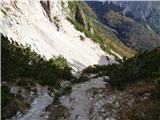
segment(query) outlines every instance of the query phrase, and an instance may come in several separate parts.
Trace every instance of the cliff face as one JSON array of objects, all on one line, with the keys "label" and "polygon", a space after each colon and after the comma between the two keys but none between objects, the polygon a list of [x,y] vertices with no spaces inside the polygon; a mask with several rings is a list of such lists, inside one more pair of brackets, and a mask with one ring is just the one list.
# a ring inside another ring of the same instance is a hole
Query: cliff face
[{"label": "cliff face", "polygon": [[[6,0],[2,0],[0,3],[0,33],[6,36],[11,40],[16,41],[21,44],[25,45],[27,44],[31,46],[31,49],[44,56],[48,59],[54,55],[56,56],[60,55],[64,56],[75,70],[80,70],[89,65],[96,64],[106,64],[108,61],[104,58],[107,54],[103,51],[101,49],[98,45],[93,42],[82,33],[76,30],[70,22],[65,19],[69,15],[68,2],[59,0],[55,1],[25,0],[26,1]],[[80,36],[84,36],[84,40],[82,41]]]}]

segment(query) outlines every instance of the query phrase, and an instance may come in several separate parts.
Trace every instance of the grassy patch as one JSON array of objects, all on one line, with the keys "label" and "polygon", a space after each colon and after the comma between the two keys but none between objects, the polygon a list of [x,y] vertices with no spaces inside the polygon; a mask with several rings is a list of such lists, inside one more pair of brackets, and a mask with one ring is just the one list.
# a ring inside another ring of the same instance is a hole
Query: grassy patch
[{"label": "grassy patch", "polygon": [[76,7],[77,3],[76,1],[68,1],[68,8],[69,6],[71,16],[74,17],[76,11]]}]

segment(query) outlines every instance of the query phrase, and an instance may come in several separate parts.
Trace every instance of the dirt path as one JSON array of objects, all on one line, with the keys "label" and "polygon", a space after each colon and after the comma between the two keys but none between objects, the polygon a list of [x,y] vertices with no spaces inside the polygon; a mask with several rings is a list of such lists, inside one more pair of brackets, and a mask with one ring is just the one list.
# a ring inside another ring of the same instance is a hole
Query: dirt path
[{"label": "dirt path", "polygon": [[[98,78],[92,79],[88,81],[81,83],[73,85],[72,88],[71,93],[60,97],[60,106],[63,106],[62,109],[65,108],[65,113],[60,113],[64,111],[59,110],[59,113],[56,115],[60,115],[58,119],[59,120],[116,120],[117,108],[119,108],[119,104],[118,99],[121,99],[121,96],[118,92],[118,94],[110,92],[106,86],[106,82],[104,82],[104,77],[100,77]],[[30,108],[24,115],[20,114],[17,114],[14,118],[13,116],[12,120],[47,120],[51,118],[56,117],[55,111],[57,111],[56,109],[52,110],[46,109],[48,106],[53,105],[52,107],[53,108],[57,106],[55,103],[55,105],[51,104],[53,103],[53,98],[48,95],[47,89],[41,88],[42,89],[38,90],[38,95],[32,103]]]},{"label": "dirt path", "polygon": [[[104,83],[103,78],[97,78],[86,82],[78,84],[74,86],[73,86],[71,94],[68,96],[62,96],[61,99],[61,103],[65,106],[66,106],[69,111],[70,116],[68,116],[70,117],[65,119],[69,120],[90,120],[90,114],[91,104],[92,104],[91,102],[93,98],[88,94],[88,91],[91,89],[96,89],[105,88],[105,81]],[[98,102],[97,104],[99,104]]]}]

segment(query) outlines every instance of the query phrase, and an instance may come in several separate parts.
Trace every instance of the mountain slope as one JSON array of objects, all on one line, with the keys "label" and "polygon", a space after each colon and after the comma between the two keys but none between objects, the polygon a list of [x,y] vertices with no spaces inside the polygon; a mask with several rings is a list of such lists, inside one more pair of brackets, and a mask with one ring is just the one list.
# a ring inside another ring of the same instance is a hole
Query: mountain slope
[{"label": "mountain slope", "polygon": [[69,1],[69,7],[71,12],[69,17],[68,18],[69,21],[74,25],[76,29],[84,33],[85,33],[86,36],[92,38],[93,41],[100,44],[100,47],[105,51],[119,58],[127,57],[128,58],[134,55],[134,51],[123,44],[116,35],[117,33],[115,30],[103,24],[99,21],[98,21],[96,16],[95,14],[87,4],[83,1],[79,1],[77,2],[73,1]]},{"label": "mountain slope", "polygon": [[[104,52],[98,45],[93,42],[82,33],[76,30],[71,23],[66,20],[65,18],[68,14],[67,2],[59,1],[48,2],[30,1],[31,0],[23,1],[13,1],[7,0],[1,2],[1,9],[0,14],[1,22],[0,26],[1,28],[0,32],[8,37],[8,38],[23,44],[29,44],[33,50],[42,55],[48,58],[52,57],[54,54],[55,56],[62,55],[67,59],[69,63],[75,70],[79,69],[80,70],[85,67],[92,64],[103,64],[108,63],[104,56],[109,55]],[[80,36],[83,36],[85,40],[81,40]]]},{"label": "mountain slope", "polygon": [[[134,22],[132,30],[137,26],[142,29],[148,27],[131,17],[125,15],[115,10],[107,11],[105,18],[109,18],[110,26],[99,20],[97,14],[83,2],[75,1],[66,2],[60,0],[56,1],[34,0],[19,1],[9,0],[4,0],[0,2],[0,23],[2,60],[1,59],[2,75],[1,95],[2,107],[2,119],[7,120],[100,120],[159,120],[160,110],[160,63],[160,49],[158,48],[151,51],[147,51],[141,54],[136,53],[121,42],[119,34],[122,31],[128,32],[125,25]],[[143,34],[151,35],[148,29],[143,31]],[[135,32],[131,31],[134,35],[139,34],[136,28]],[[91,66],[82,71],[81,70],[90,65]],[[115,25],[118,22],[120,26]],[[74,69],[76,74],[72,73]],[[118,63],[113,59],[117,59]]]},{"label": "mountain slope", "polygon": [[97,16],[98,20],[100,21],[106,25],[107,25],[116,30],[117,30],[118,34],[117,35],[120,40],[128,46],[137,50],[151,49],[155,47],[160,46],[160,36],[158,31],[159,27],[158,27],[160,22],[159,21],[159,5],[160,3],[158,1],[152,2],[128,2],[126,1],[116,2],[111,1],[111,2],[106,1],[102,2],[98,1],[90,2],[91,1],[86,1],[86,3],[90,6]]},{"label": "mountain slope", "polygon": [[140,20],[144,20],[156,33],[160,35],[160,18],[159,20],[160,14],[159,15],[160,11],[160,2],[158,1],[144,1],[138,2],[140,1],[136,2],[136,1],[134,2],[113,2],[113,4],[117,5],[115,6],[120,6],[122,8],[122,12],[123,14],[131,17],[134,18],[134,19],[139,21]]},{"label": "mountain slope", "polygon": [[[83,71],[83,76],[85,75],[86,76],[90,74],[96,74],[94,78],[104,77],[104,78],[107,83],[107,87],[105,88],[111,89],[111,93],[108,96],[112,94],[113,99],[117,99],[113,103],[111,102],[105,110],[107,111],[109,108],[112,112],[111,116],[114,116],[116,120],[143,120],[141,119],[148,120],[158,120],[160,116],[159,117],[160,111],[160,63],[159,65],[160,57],[160,48],[155,48],[155,49],[141,53],[130,59],[120,62],[120,64],[114,64],[107,66],[95,66],[91,66],[87,68]],[[108,79],[104,76],[109,76],[110,79]],[[117,93],[119,95],[114,95]],[[125,95],[127,96],[122,96]]]}]

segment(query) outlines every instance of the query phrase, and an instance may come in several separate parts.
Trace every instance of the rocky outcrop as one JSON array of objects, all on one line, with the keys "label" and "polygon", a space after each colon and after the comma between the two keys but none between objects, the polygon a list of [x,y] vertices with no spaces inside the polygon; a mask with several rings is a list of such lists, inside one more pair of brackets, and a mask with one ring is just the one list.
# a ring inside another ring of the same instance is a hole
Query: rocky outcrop
[{"label": "rocky outcrop", "polygon": [[87,19],[86,15],[83,10],[84,9],[80,8],[78,2],[76,5],[76,10],[75,8],[76,11],[74,16],[76,17],[74,18],[75,20],[76,21],[81,24],[84,28],[90,32],[92,33],[90,34],[93,34],[93,30],[91,25],[91,21],[88,19]]},{"label": "rocky outcrop", "polygon": [[76,6],[75,20],[79,23],[85,27],[86,26],[86,22],[85,22],[83,13],[82,12],[78,6]]},{"label": "rocky outcrop", "polygon": [[51,22],[51,18],[50,7],[50,1],[40,1],[41,4],[48,16]]}]

